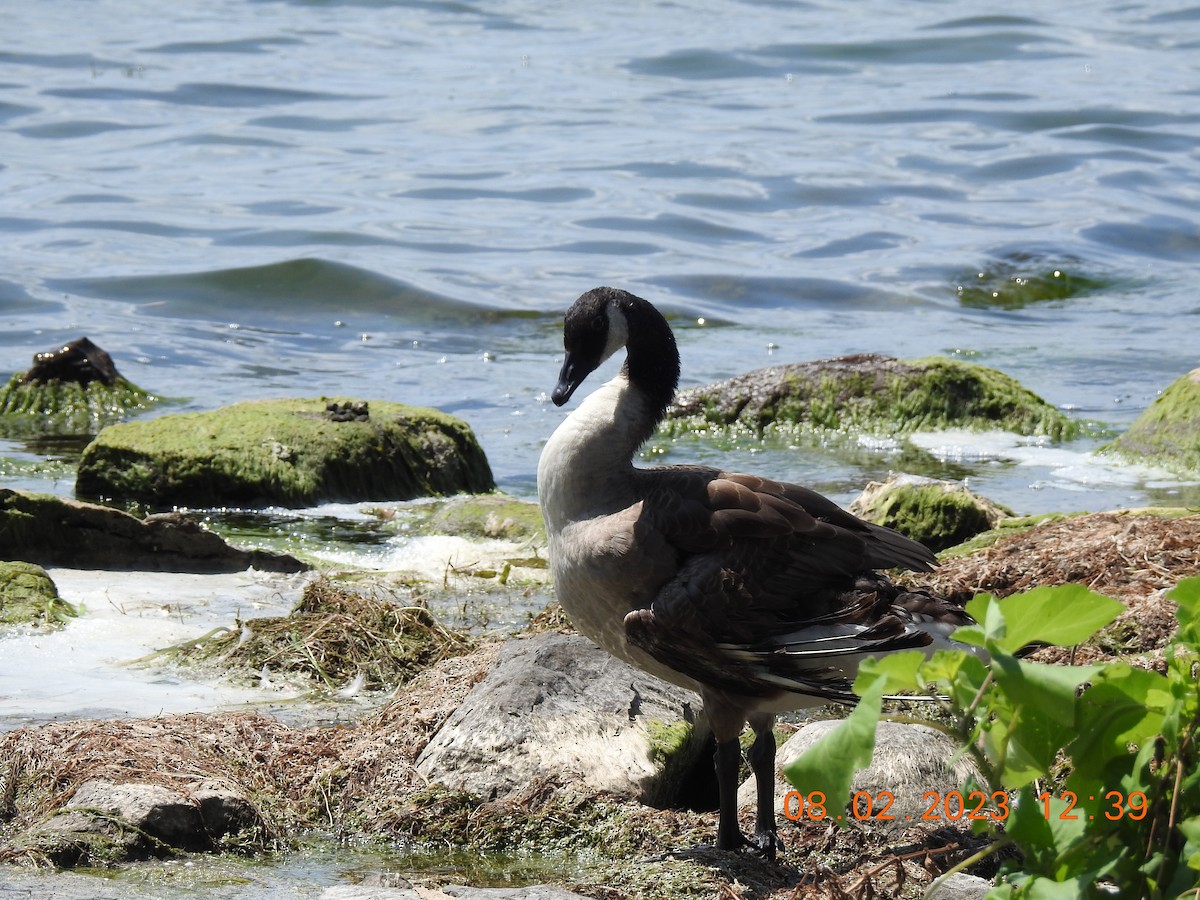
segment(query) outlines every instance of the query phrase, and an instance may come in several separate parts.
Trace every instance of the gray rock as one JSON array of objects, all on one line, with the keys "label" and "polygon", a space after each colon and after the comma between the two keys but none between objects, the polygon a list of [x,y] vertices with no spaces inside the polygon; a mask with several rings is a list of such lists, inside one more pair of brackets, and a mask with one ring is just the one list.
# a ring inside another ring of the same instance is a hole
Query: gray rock
[{"label": "gray rock", "polygon": [[538,778],[552,776],[577,780],[592,788],[654,804],[670,792],[669,780],[691,764],[687,758],[703,746],[702,740],[691,740],[688,723],[701,706],[696,695],[641,672],[607,654],[583,637],[549,633],[506,643],[492,672],[473,690],[418,757],[416,767],[423,776],[452,789],[465,791],[487,798],[511,796]]},{"label": "gray rock", "polygon": [[192,572],[204,573],[241,571],[253,567],[266,571],[297,572],[309,567],[291,556],[258,550],[249,551],[234,547],[187,516],[176,512],[152,515],[143,520],[116,509],[52,496],[0,488],[0,532],[6,536],[0,551],[6,559],[68,568]]},{"label": "gray rock", "polygon": [[[891,820],[871,819],[871,824],[900,831],[923,823],[938,828],[954,824],[941,805],[949,792],[963,790],[964,783],[971,778],[983,783],[977,769],[968,758],[962,757],[950,763],[958,748],[953,741],[934,729],[918,725],[882,721],[878,726],[871,765],[858,772],[852,782],[852,790],[870,794],[872,812],[879,814],[892,798],[885,814],[895,817]],[[839,721],[823,720],[806,724],[780,747],[777,753],[777,772],[785,768],[820,737],[838,725]],[[788,821],[783,814],[787,792],[798,790],[779,775],[776,785],[776,807],[781,823]],[[739,789],[739,806],[754,803],[754,782],[749,778]],[[935,820],[922,820],[922,816],[936,800],[940,812]],[[865,796],[858,807],[867,815]],[[836,815],[841,811],[830,808],[829,815]],[[792,810],[797,809],[793,797]]]},{"label": "gray rock", "polygon": [[926,894],[925,900],[983,900],[993,886],[991,881],[964,873],[956,873],[948,878],[933,890]]},{"label": "gray rock", "polygon": [[168,855],[175,850],[196,851],[209,850],[224,836],[261,822],[260,816],[243,794],[227,782],[203,781],[192,794],[153,783],[117,783],[95,780],[83,783],[61,810],[25,835],[25,842],[41,851],[57,865],[66,866]]}]

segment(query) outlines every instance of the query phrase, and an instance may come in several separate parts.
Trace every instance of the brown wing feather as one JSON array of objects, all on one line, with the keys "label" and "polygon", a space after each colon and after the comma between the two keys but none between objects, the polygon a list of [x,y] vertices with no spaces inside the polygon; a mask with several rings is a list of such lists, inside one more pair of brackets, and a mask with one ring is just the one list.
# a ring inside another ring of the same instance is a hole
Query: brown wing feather
[{"label": "brown wing feather", "polygon": [[778,679],[761,678],[763,671],[786,679],[790,690],[844,700],[848,689],[845,670],[827,661],[820,643],[798,650],[772,642],[815,623],[853,626],[864,630],[853,651],[840,649],[830,656],[927,644],[930,636],[913,627],[913,615],[895,604],[900,592],[870,570],[877,567],[904,566],[928,570],[936,562],[930,550],[894,532],[864,522],[817,493],[801,486],[702,467],[674,467],[644,470],[642,524],[675,551],[679,568],[676,576],[660,588],[650,609],[635,610],[624,620],[628,639],[668,665],[714,687],[765,693],[779,690]]}]

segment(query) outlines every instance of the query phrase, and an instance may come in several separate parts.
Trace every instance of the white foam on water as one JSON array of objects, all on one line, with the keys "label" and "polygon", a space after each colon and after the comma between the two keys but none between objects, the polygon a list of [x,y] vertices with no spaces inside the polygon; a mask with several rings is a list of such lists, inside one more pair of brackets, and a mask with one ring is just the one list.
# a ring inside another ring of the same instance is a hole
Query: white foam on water
[{"label": "white foam on water", "polygon": [[1043,438],[1033,438],[1000,431],[948,430],[913,434],[910,439],[913,444],[943,461],[977,464],[990,461],[1006,463],[1037,470],[1030,486],[1035,488],[1049,486],[1068,491],[1086,491],[1098,485],[1126,487],[1168,488],[1182,483],[1179,478],[1164,470],[1150,466],[1122,461],[1074,446],[1059,445]]},{"label": "white foam on water", "polygon": [[199,681],[166,664],[127,665],[162,648],[196,638],[217,627],[232,627],[237,616],[284,615],[294,606],[306,577],[249,572],[206,575],[49,569],[63,599],[81,607],[81,615],[56,631],[11,633],[0,639],[0,730],[28,723],[70,718],[125,717],[206,710],[282,699],[279,691],[265,687],[255,690],[214,681]]}]

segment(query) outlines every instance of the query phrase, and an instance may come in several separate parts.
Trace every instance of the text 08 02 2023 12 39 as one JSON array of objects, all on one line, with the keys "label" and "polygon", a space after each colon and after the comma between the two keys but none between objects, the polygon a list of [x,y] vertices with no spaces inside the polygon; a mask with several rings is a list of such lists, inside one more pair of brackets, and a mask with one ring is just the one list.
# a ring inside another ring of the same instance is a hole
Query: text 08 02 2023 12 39
[{"label": "text 08 02 2023 12 39", "polygon": [[[925,791],[922,798],[927,805],[925,811],[914,818],[930,821],[1005,821],[1011,813],[1011,796],[1004,791],[985,792],[981,790],[939,792]],[[1085,802],[1100,801],[1102,805],[1089,810],[1079,806],[1081,799],[1074,791],[1064,791],[1057,796],[1042,792],[1037,798],[1047,819],[1054,818],[1065,820],[1102,817],[1114,821],[1126,817],[1135,820],[1143,819],[1149,810],[1145,793],[1112,790],[1101,794],[1088,795]],[[853,794],[847,814],[856,820],[894,821],[899,817],[889,812],[896,798],[891,791],[883,790],[875,792],[858,791]],[[784,795],[783,815],[792,821],[809,820],[815,821],[830,818],[825,794],[817,790],[804,794],[794,790]],[[843,819],[842,814],[832,818]]]}]

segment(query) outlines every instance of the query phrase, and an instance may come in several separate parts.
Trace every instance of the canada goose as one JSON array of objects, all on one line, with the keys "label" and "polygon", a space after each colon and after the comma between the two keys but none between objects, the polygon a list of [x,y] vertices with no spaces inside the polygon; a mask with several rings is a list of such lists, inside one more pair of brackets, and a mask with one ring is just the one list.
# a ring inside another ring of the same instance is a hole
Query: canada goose
[{"label": "canada goose", "polygon": [[[700,694],[717,746],[715,760],[720,798],[717,847],[730,850],[749,844],[771,858],[778,844],[774,811],[775,714],[831,701],[854,702],[850,687],[858,661],[867,654],[941,644],[954,626],[971,621],[959,608],[925,594],[902,591],[872,569],[900,567],[928,572],[937,562],[931,551],[897,532],[862,521],[819,494],[801,486],[699,466],[634,467],[632,458],[665,415],[679,381],[679,356],[669,324],[650,303],[623,290],[601,287],[584,293],[564,315],[565,359],[551,400],[563,406],[590,373],[623,346],[628,354],[620,373],[585,399],[557,428],[544,447],[538,466],[538,492],[548,534],[550,564],[557,597],[578,629],[616,657]],[[756,779],[758,807],[753,841],[741,834],[735,813],[740,734],[747,721],[756,733],[748,758]]]}]

